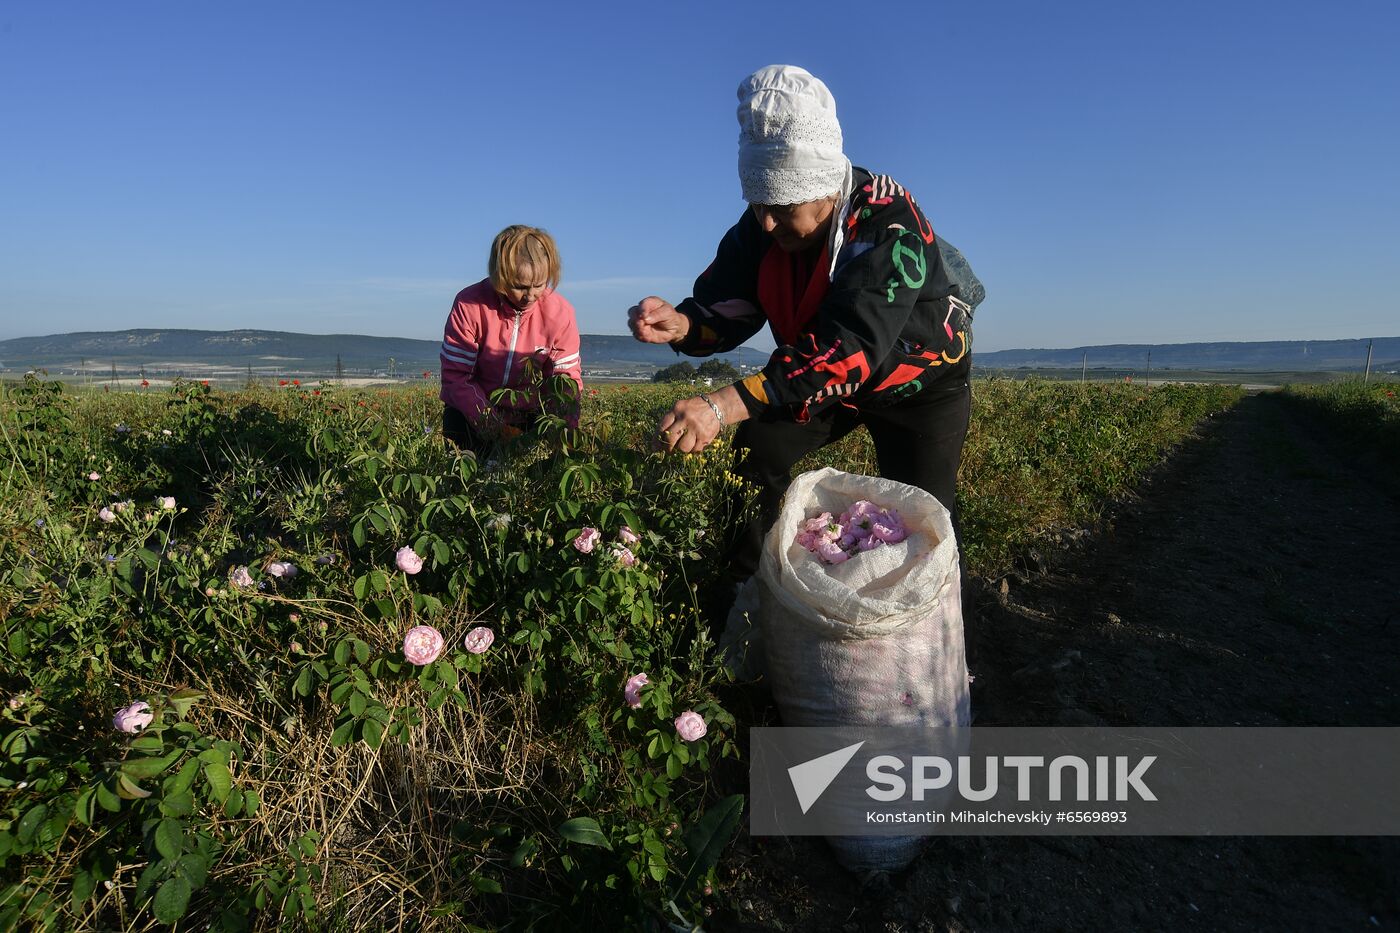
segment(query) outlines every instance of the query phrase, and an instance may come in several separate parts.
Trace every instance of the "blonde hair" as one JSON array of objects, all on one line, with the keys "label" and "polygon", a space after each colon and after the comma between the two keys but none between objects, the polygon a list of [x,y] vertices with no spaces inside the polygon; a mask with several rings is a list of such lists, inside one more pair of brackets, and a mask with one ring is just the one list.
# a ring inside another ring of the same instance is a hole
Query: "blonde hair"
[{"label": "blonde hair", "polygon": [[530,283],[520,283],[517,277],[522,266],[530,265],[538,276],[544,270],[547,286],[552,290],[557,288],[562,270],[557,247],[551,235],[543,229],[522,225],[512,225],[501,231],[493,241],[488,262],[488,272],[491,283],[498,292],[510,286]]}]

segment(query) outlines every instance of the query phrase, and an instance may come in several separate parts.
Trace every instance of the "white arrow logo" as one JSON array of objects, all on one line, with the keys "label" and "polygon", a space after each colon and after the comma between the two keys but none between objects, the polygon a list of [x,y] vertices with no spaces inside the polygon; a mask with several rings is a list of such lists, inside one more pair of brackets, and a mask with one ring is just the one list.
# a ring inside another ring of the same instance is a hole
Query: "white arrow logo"
[{"label": "white arrow logo", "polygon": [[806,814],[856,753],[866,743],[863,741],[791,767],[787,769],[802,812]]}]

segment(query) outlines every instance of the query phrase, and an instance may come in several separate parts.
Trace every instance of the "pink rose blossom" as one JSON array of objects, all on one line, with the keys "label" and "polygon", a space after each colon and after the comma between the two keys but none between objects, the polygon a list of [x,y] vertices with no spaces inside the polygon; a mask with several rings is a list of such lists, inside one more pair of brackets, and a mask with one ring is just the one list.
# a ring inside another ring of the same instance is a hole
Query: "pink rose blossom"
[{"label": "pink rose blossom", "polygon": [[157,501],[161,509],[166,510],[174,510],[176,507],[176,499],[172,496],[165,496],[163,497],[158,497]]},{"label": "pink rose blossom", "polygon": [[674,722],[677,733],[684,741],[693,742],[707,735],[707,725],[704,719],[696,712],[687,710],[679,715]]},{"label": "pink rose blossom", "polygon": [[641,708],[641,688],[650,684],[647,673],[639,673],[629,678],[624,685],[624,697],[627,704],[630,708]]},{"label": "pink rose blossom", "polygon": [[105,506],[99,510],[98,515],[99,519],[106,523],[110,523],[116,521],[116,515],[110,507]]},{"label": "pink rose blossom", "polygon": [[826,564],[840,563],[859,553],[871,550],[883,543],[897,543],[907,538],[909,532],[895,510],[883,510],[869,500],[859,500],[848,507],[834,522],[829,511],[800,522],[795,544],[816,554]]},{"label": "pink rose blossom", "polygon": [[230,576],[230,582],[238,587],[249,588],[257,585],[246,566],[239,566],[233,570]]},{"label": "pink rose blossom", "polygon": [[130,499],[122,502],[113,503],[111,507],[114,512],[119,514],[124,512],[129,508],[135,505]]},{"label": "pink rose blossom", "polygon": [[423,569],[423,559],[410,547],[404,546],[397,551],[395,557],[396,566],[403,572],[410,575],[418,574]]},{"label": "pink rose blossom", "polygon": [[137,701],[118,711],[115,715],[113,721],[113,726],[119,731],[130,734],[136,734],[149,725],[154,718],[149,706],[145,701]]},{"label": "pink rose blossom", "polygon": [[88,473],[87,479],[91,481],[96,481],[101,478],[101,474],[95,471]]},{"label": "pink rose blossom", "polygon": [[625,567],[631,568],[637,563],[637,559],[630,549],[626,547],[614,546],[611,550],[611,555],[620,563]]},{"label": "pink rose blossom", "polygon": [[483,654],[492,646],[495,637],[492,629],[485,626],[479,626],[470,630],[465,637],[464,646],[467,651],[474,654]]},{"label": "pink rose blossom", "polygon": [[870,536],[890,544],[901,542],[907,538],[908,533],[897,513],[891,512],[872,521]]},{"label": "pink rose blossom", "polygon": [[406,660],[417,666],[423,666],[431,663],[439,657],[445,645],[442,635],[432,626],[420,625],[412,628],[406,633],[403,644],[403,652]]},{"label": "pink rose blossom", "polygon": [[623,525],[619,532],[619,538],[623,544],[629,547],[637,544],[641,541],[639,537],[629,526]]},{"label": "pink rose blossom", "polygon": [[876,505],[868,500],[859,500],[851,505],[848,509],[841,514],[838,520],[841,525],[846,526],[852,525],[867,526],[867,519],[877,514],[881,511]]},{"label": "pink rose blossom", "polygon": [[299,571],[295,564],[287,561],[272,561],[267,568],[267,572],[272,576],[277,578],[290,579],[295,576]]},{"label": "pink rose blossom", "polygon": [[601,535],[598,529],[590,527],[585,527],[576,537],[572,542],[574,547],[579,551],[583,553],[591,553],[599,540]]},{"label": "pink rose blossom", "polygon": [[300,622],[301,618],[300,614],[294,612],[289,614],[289,621],[296,623]]},{"label": "pink rose blossom", "polygon": [[24,701],[23,694],[12,696],[8,701],[8,708],[13,711],[18,711],[23,705]]}]

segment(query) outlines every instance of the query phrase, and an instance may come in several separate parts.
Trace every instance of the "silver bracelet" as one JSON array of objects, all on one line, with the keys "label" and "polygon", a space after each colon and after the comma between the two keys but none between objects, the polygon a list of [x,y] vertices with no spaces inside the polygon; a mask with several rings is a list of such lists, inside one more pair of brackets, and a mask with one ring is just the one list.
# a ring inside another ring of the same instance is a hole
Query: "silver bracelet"
[{"label": "silver bracelet", "polygon": [[719,423],[721,430],[725,428],[727,424],[721,410],[713,400],[707,394],[702,392],[697,396],[708,405],[713,412]]}]

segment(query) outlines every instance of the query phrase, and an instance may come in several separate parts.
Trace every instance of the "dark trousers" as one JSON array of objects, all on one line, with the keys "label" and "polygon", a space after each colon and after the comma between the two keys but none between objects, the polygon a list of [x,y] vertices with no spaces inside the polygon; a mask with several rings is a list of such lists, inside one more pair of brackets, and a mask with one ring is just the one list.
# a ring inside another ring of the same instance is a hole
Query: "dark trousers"
[{"label": "dark trousers", "polygon": [[[476,429],[461,411],[445,404],[443,415],[443,433],[445,438],[461,450],[474,452],[484,459],[493,455],[500,441],[493,437],[489,437]],[[535,416],[522,423],[511,423],[526,433],[535,427],[539,419]]]},{"label": "dark trousers", "polygon": [[791,469],[804,455],[839,440],[863,424],[873,438],[880,476],[923,489],[936,497],[949,510],[960,542],[961,534],[955,495],[955,483],[970,416],[971,390],[966,378],[957,378],[942,386],[936,384],[895,405],[876,409],[854,409],[836,403],[804,424],[787,421],[746,420],[739,427],[734,441],[738,462],[735,472],[760,489],[755,510],[746,515],[733,517],[730,532],[731,572],[736,580],[745,579],[757,571],[763,539],[777,517],[783,497],[791,481]]}]

